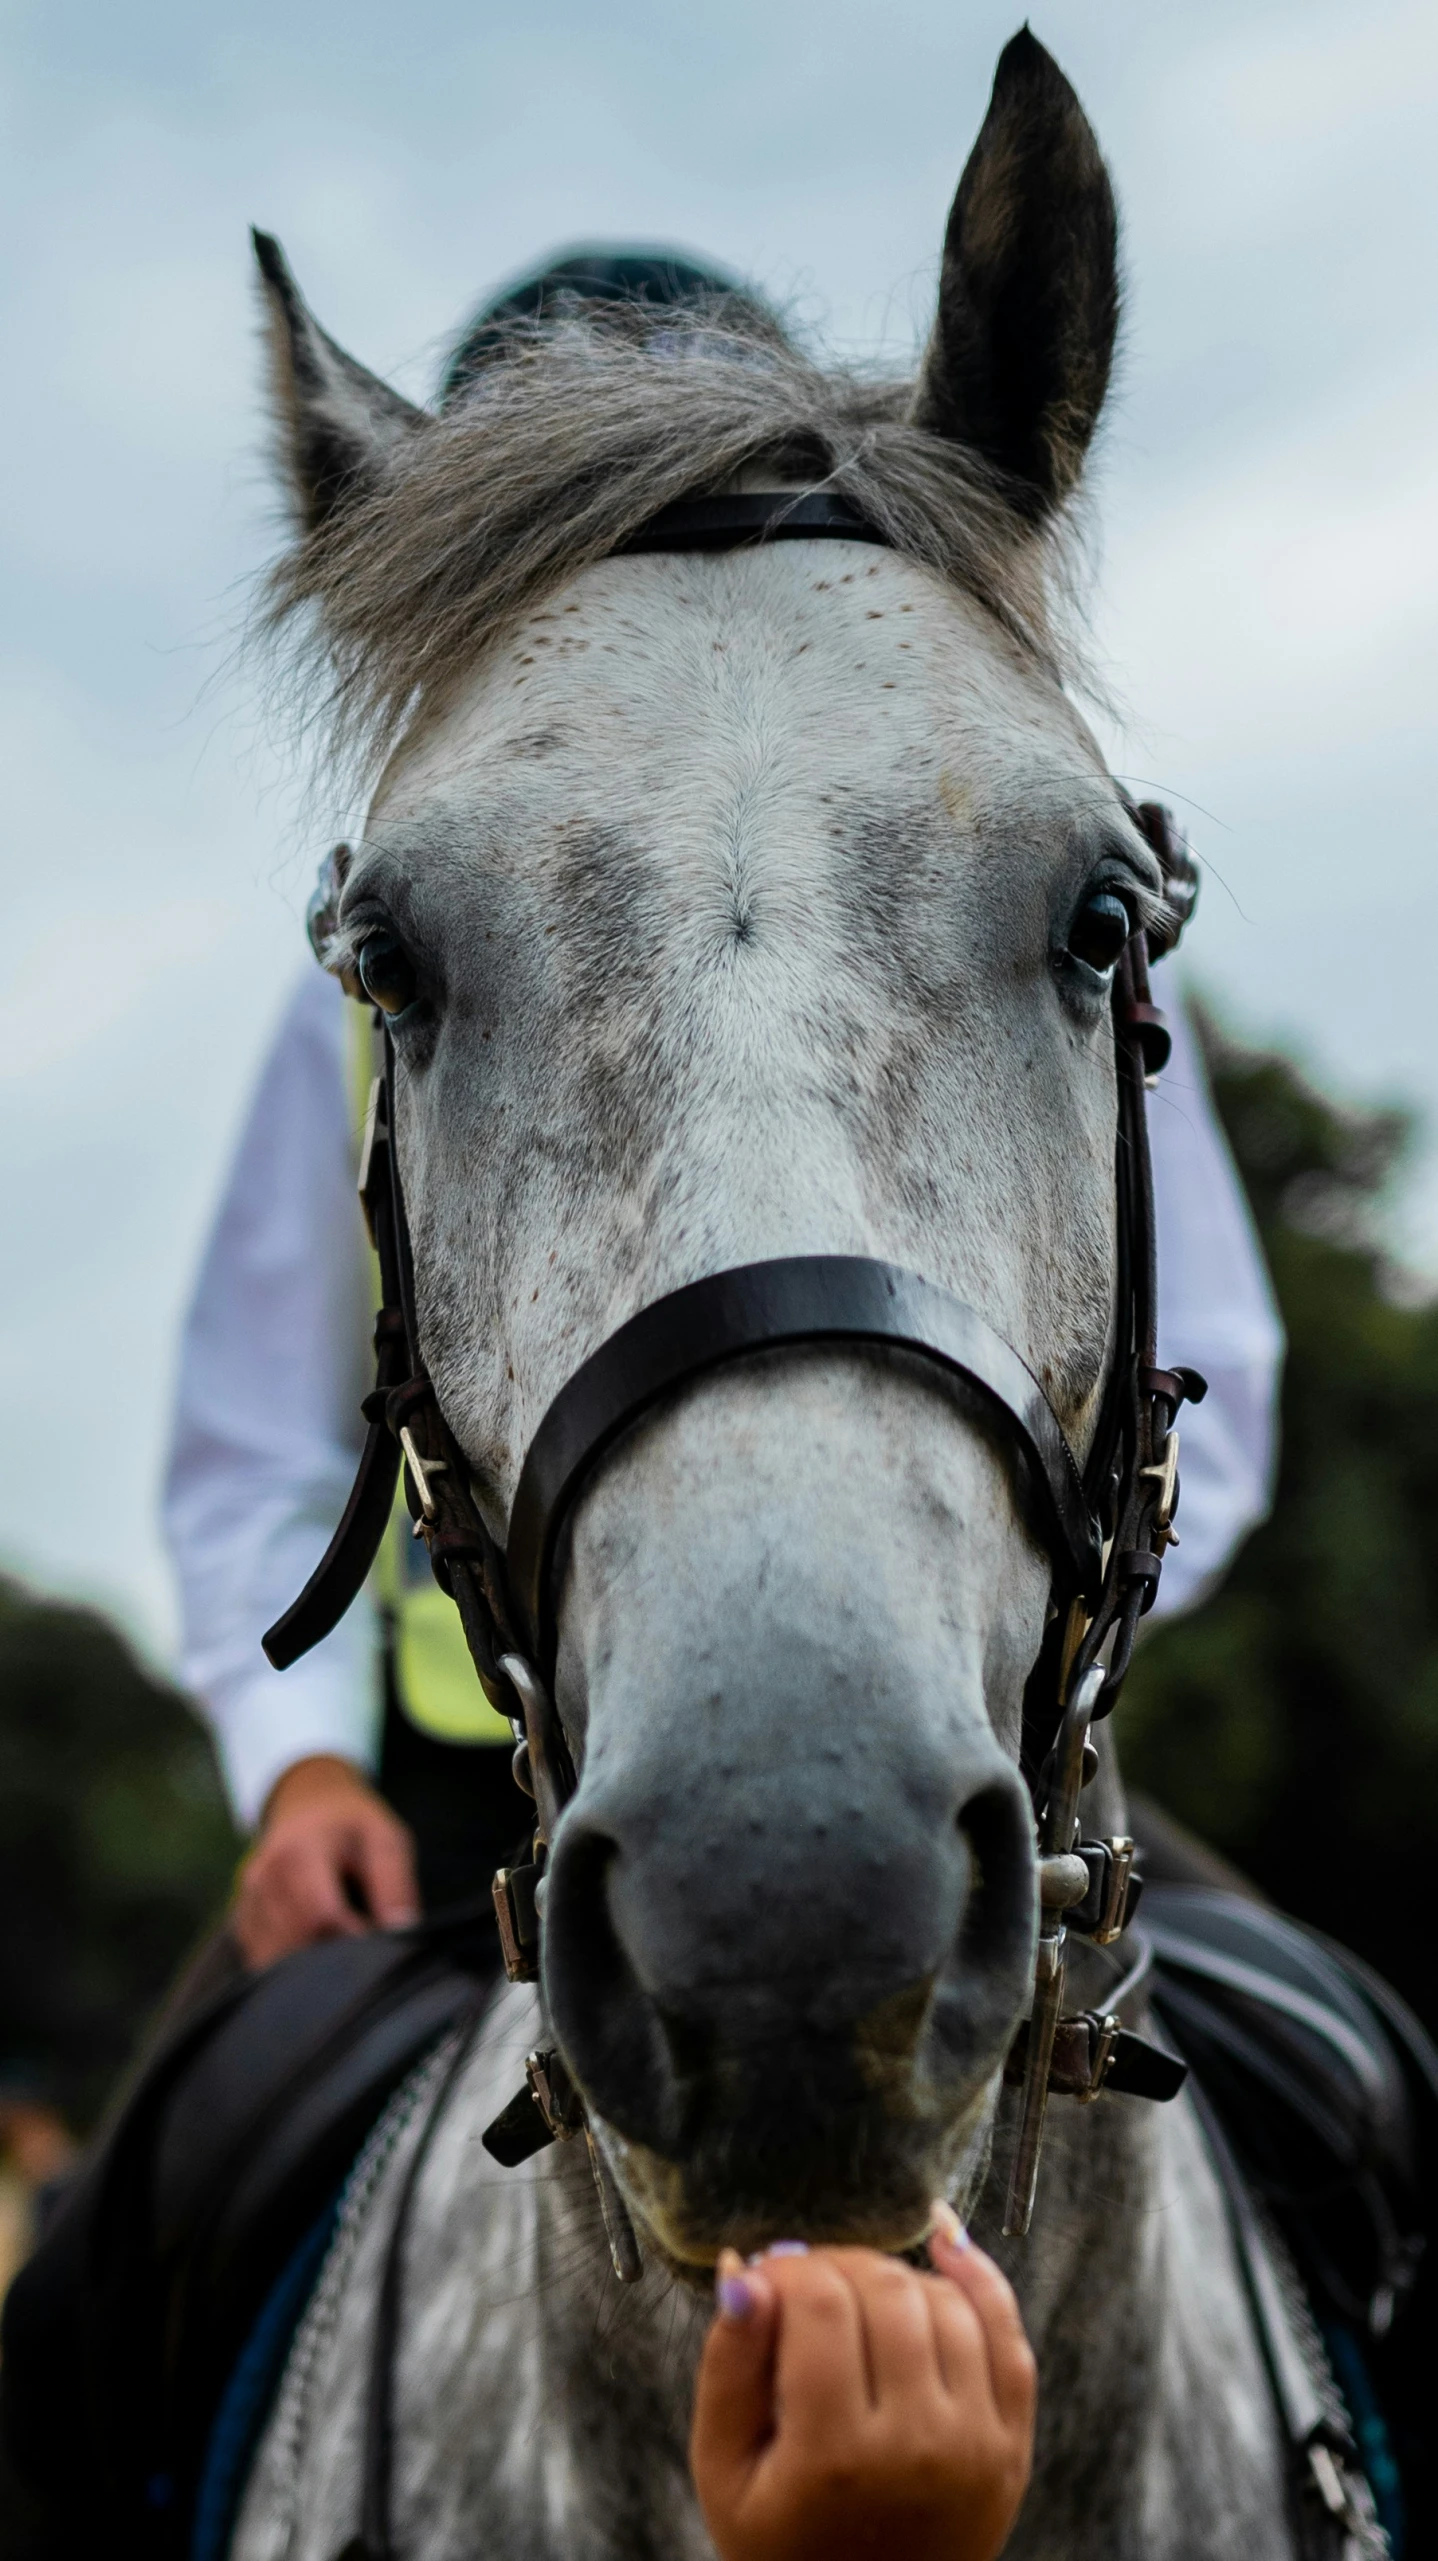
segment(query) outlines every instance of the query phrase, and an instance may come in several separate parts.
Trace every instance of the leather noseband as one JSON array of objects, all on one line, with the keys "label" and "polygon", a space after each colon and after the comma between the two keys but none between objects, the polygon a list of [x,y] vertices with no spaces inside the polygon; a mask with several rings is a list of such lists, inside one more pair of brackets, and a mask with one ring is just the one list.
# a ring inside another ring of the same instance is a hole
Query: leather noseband
[{"label": "leather noseband", "polygon": [[1073,1590],[1092,1590],[1098,1581],[1099,1541],[1076,1461],[1045,1393],[1014,1350],[965,1302],[906,1270],[864,1257],[814,1255],[761,1262],[707,1276],[645,1307],[604,1341],[560,1389],[540,1423],[525,1459],[511,1514],[507,1551],[509,1592],[542,1669],[553,1660],[554,1628],[551,1568],[564,1519],[613,1442],[656,1402],[697,1377],[744,1354],[809,1343],[856,1342],[894,1346],[920,1354],[972,1386],[1007,1426],[1044,1519],[1045,1542]]}]

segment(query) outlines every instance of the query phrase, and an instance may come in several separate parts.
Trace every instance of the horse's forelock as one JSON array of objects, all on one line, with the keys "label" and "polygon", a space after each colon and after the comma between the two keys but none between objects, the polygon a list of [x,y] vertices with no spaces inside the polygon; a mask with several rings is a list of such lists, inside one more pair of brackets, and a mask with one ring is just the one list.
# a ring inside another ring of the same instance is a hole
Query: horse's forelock
[{"label": "horse's forelock", "polygon": [[262,624],[299,699],[316,715],[336,759],[362,776],[374,774],[412,720],[554,587],[615,550],[662,506],[760,468],[786,485],[824,484],[851,500],[894,546],[981,602],[1010,646],[1057,675],[1061,660],[1053,602],[1062,531],[1039,534],[999,477],[973,453],[910,424],[912,386],[888,373],[821,366],[793,343],[772,313],[743,297],[727,296],[671,309],[565,310],[551,320],[514,323],[462,396],[392,450],[381,468],[282,557],[270,575]]}]

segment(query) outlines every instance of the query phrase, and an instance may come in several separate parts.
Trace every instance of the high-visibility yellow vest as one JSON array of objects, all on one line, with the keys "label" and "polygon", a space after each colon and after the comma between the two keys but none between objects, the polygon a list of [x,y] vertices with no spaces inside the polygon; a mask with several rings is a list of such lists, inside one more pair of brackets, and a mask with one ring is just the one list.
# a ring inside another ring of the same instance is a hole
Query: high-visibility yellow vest
[{"label": "high-visibility yellow vest", "polygon": [[[398,1701],[412,1724],[449,1744],[513,1745],[510,1725],[486,1700],[473,1667],[456,1606],[434,1581],[424,1540],[416,1538],[401,1486],[369,1584],[390,1629]],[[347,1006],[352,1123],[357,1161],[370,1089],[378,1062],[378,1039],[368,1009],[353,1002]],[[366,1239],[373,1304],[379,1305],[379,1264]]]}]

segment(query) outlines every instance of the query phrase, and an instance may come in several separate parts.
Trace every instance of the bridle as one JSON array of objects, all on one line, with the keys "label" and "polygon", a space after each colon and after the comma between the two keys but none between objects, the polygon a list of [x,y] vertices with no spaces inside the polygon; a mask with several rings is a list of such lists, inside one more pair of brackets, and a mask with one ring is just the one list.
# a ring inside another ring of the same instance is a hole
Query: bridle
[{"label": "bridle", "polygon": [[[973,1392],[1005,1437],[1054,1574],[1048,1630],[1025,1691],[1022,1764],[1039,1822],[1040,1923],[1034,2001],[1006,2067],[1024,2091],[1005,2231],[1028,2231],[1049,2090],[1092,2099],[1105,2087],[1165,2099],[1180,2087],[1185,2067],[1122,2025],[1121,2009],[1142,1983],[1143,1952],[1100,2012],[1064,2013],[1065,1951],[1071,1933],[1108,1946],[1121,1937],[1138,1898],[1132,1839],[1082,1840],[1078,1796],[1098,1763],[1088,1734],[1117,1701],[1142,1615],[1153,1604],[1178,1497],[1176,1411],[1206,1391],[1196,1372],[1157,1366],[1155,1217],[1144,1098],[1171,1046],[1147,982],[1151,949],[1170,950],[1195,902],[1197,871],[1165,809],[1124,801],[1161,865],[1168,927],[1133,931],[1114,970],[1111,1009],[1117,1085],[1117,1278],[1111,1366],[1091,1451],[1081,1467],[1039,1381],[976,1309],[928,1280],[870,1258],[826,1255],[776,1259],[705,1276],[643,1308],[599,1345],[556,1393],[523,1462],[504,1547],[492,1536],[473,1495],[468,1464],[442,1413],[419,1350],[410,1237],[395,1146],[394,1051],[386,1025],[362,1143],[359,1190],[380,1270],[375,1385],[362,1403],[368,1431],[355,1482],[332,1541],[302,1594],[262,1640],[270,1663],[283,1670],[331,1632],[357,1595],[380,1549],[402,1467],[407,1504],[440,1586],[454,1599],[480,1684],[516,1734],[515,1776],[536,1805],[531,1857],[498,1873],[493,1894],[509,1979],[538,1980],[542,1877],[557,1824],[578,1783],[554,1700],[556,1558],[576,1502],[620,1437],[662,1400],[727,1362],[777,1347],[835,1341],[896,1347],[929,1360]],[[840,498],[819,491],[687,499],[660,512],[622,547],[628,551],[719,550],[775,539],[887,540]],[[583,2103],[555,2049],[530,2056],[527,2084],[484,2138],[498,2159],[512,2163],[586,2128]],[[602,2152],[588,2137],[617,2273],[639,2273],[633,2229]],[[322,909],[311,936],[325,965],[331,920]]]}]

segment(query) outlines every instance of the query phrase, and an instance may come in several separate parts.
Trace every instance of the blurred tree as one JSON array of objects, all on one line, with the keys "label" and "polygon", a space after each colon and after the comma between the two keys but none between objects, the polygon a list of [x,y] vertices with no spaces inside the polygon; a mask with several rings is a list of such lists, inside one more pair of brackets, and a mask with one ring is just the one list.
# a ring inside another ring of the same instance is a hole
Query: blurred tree
[{"label": "blurred tree", "polygon": [[48,2100],[82,2128],[89,2121],[189,1946],[224,1904],[238,1849],[208,1739],[180,1694],[145,1671],[115,1631],[96,1613],[34,1596],[0,1577],[0,2097]]},{"label": "blurred tree", "polygon": [[1204,1027],[1216,1102],[1249,1193],[1288,1335],[1275,1507],[1213,1599],[1142,1646],[1120,1710],[1125,1773],[1241,1866],[1281,1906],[1331,1933],[1374,1963],[1433,2025],[1438,2004],[1427,1963],[1426,1888],[1438,1841],[1438,1303],[1402,1304],[1381,1242],[1384,1201],[1413,1131],[1402,1111],[1346,1109],[1317,1093],[1285,1058],[1240,1049],[1210,1021]]}]

